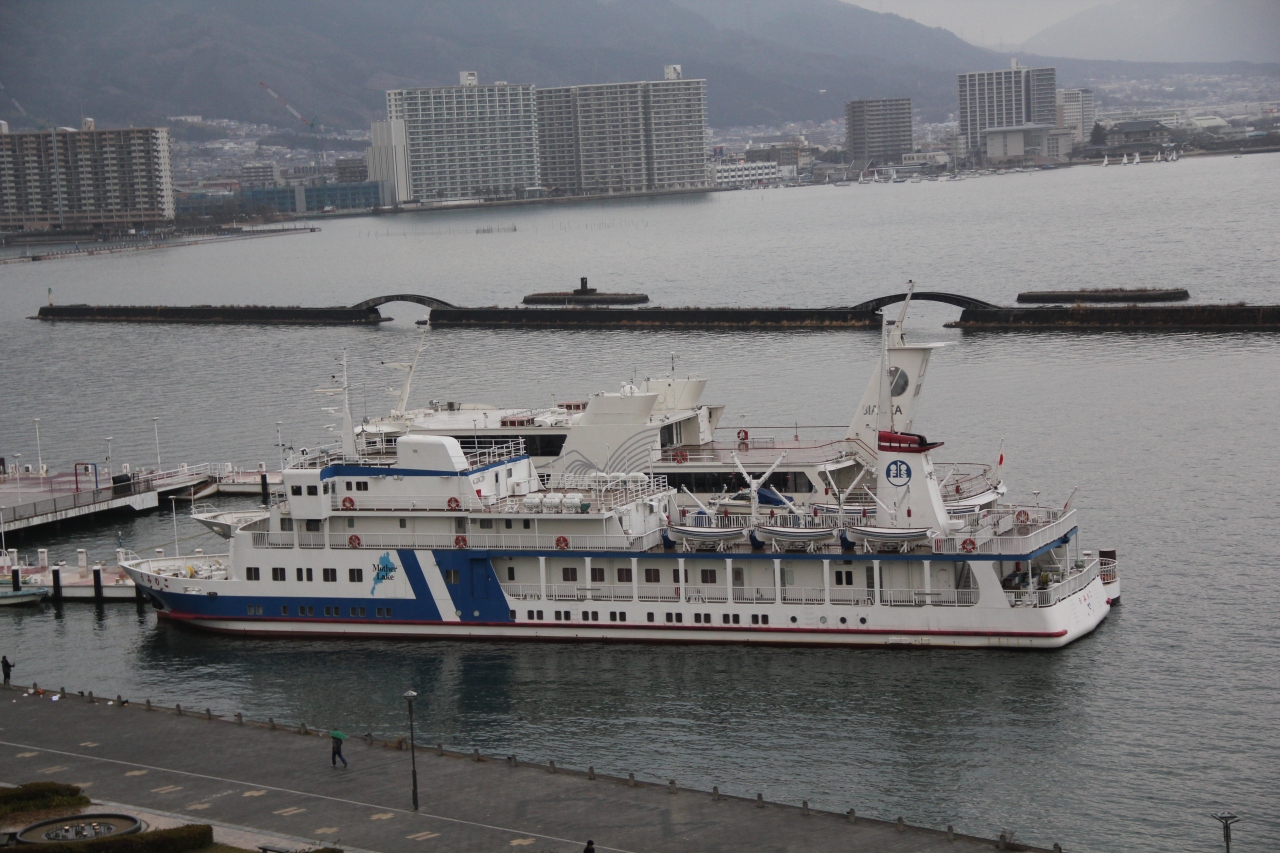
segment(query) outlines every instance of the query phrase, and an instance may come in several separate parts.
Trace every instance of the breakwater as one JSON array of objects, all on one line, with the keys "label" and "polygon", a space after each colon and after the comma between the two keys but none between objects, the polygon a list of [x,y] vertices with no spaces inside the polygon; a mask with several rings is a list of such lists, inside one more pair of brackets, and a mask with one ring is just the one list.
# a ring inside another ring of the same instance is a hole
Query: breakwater
[{"label": "breakwater", "polygon": [[879,328],[880,316],[878,312],[846,308],[660,308],[613,309],[605,307],[523,308],[433,308],[429,320],[419,323],[444,328],[468,327],[541,328],[732,328],[744,330],[769,330],[825,328]]},{"label": "breakwater", "polygon": [[1101,289],[1042,291],[1026,291],[1018,294],[1017,302],[1021,304],[1130,303],[1153,303],[1187,301],[1190,297],[1189,291],[1183,288],[1165,289],[1141,288],[1143,289]]},{"label": "breakwater", "polygon": [[76,305],[43,305],[33,319],[49,321],[160,323],[304,325],[339,325],[379,323],[387,320],[377,310],[357,307],[245,306],[145,306],[76,304]]},{"label": "breakwater", "polygon": [[1162,331],[1273,330],[1280,330],[1280,305],[1219,305],[1152,306],[1074,306],[965,308],[959,321],[947,325],[963,329],[1020,330],[1158,330]]}]

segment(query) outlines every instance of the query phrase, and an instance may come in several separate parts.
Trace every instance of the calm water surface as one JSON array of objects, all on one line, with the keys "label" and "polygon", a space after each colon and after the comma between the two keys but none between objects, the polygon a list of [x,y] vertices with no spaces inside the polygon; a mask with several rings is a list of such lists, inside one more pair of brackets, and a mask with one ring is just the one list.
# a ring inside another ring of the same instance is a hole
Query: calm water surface
[{"label": "calm water surface", "polygon": [[[171,629],[131,605],[47,607],[0,614],[0,645],[25,681],[386,734],[405,729],[399,694],[410,685],[422,693],[425,739],[690,785],[813,805],[990,835],[1012,829],[1023,840],[1081,851],[1213,851],[1222,843],[1211,810],[1237,810],[1236,851],[1271,851],[1280,837],[1280,594],[1276,583],[1280,337],[1255,334],[964,334],[942,328],[955,309],[920,305],[908,319],[913,337],[950,343],[933,361],[918,429],[947,442],[942,458],[991,461],[1002,438],[1014,497],[1060,504],[1077,484],[1085,546],[1120,549],[1125,602],[1096,634],[1055,654],[244,640]],[[323,233],[0,268],[0,454],[36,460],[33,417],[41,417],[42,455],[53,468],[104,457],[110,435],[115,463],[154,464],[152,417],[159,417],[163,461],[275,461],[277,426],[294,447],[326,441],[323,387],[344,350],[350,354],[356,414],[385,412],[400,376],[381,364],[410,357],[423,308],[399,303],[383,309],[398,319],[377,329],[53,325],[28,321],[52,286],[57,302],[347,304],[381,293],[417,291],[462,304],[513,304],[527,291],[569,288],[583,274],[602,289],[647,291],[659,304],[837,305],[899,290],[908,277],[929,288],[1009,302],[1019,289],[1084,286],[1187,286],[1202,301],[1277,302],[1277,155],[1130,168],[1078,169],[947,183],[726,193],[707,198],[324,221]],[[877,354],[875,334],[432,330],[414,403],[434,398],[536,405],[670,369],[709,377],[708,400],[729,405],[725,424],[846,423]],[[173,543],[173,518],[167,510],[59,531],[21,544],[72,560],[78,546],[106,559],[118,540],[139,551]],[[183,549],[219,544],[179,517]],[[509,225],[516,233],[476,234],[476,228]]]}]

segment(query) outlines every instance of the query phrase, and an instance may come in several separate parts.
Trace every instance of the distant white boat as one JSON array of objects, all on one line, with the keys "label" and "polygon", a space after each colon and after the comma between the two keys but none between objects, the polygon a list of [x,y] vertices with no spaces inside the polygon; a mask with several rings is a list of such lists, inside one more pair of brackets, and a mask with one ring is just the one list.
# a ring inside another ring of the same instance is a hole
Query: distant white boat
[{"label": "distant white boat", "polygon": [[1139,152],[1135,152],[1134,157],[1134,164],[1138,164],[1141,163],[1140,154]]},{"label": "distant white boat", "polygon": [[1127,153],[1123,155],[1123,165],[1129,165],[1130,161],[1129,160],[1128,154]]},{"label": "distant white boat", "polygon": [[1170,162],[1176,162],[1178,159],[1178,153],[1175,148],[1170,154],[1170,159],[1169,157]]},{"label": "distant white boat", "polygon": [[1153,158],[1153,162],[1162,162],[1161,154],[1158,150]]},{"label": "distant white boat", "polygon": [[1101,166],[1106,167],[1108,164],[1108,159],[1107,155],[1104,155],[1104,159]]}]

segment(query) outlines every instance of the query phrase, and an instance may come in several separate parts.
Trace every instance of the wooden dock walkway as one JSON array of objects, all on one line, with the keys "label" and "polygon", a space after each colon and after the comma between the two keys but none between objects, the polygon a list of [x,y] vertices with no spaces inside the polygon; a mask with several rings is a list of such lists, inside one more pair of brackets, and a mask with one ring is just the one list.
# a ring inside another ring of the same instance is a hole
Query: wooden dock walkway
[{"label": "wooden dock walkway", "polygon": [[[344,749],[351,768],[331,768],[329,739],[249,722],[144,706],[72,695],[34,694],[16,689],[0,692],[0,783],[52,780],[80,785],[94,799],[293,837],[328,845],[383,853],[492,850],[579,852],[590,837],[601,851],[820,853],[968,853],[998,849],[995,841],[847,815],[804,810],[801,805],[764,802],[565,769],[417,747],[420,811],[413,812],[410,797],[410,753],[380,741],[352,736]],[[1011,844],[1008,849],[1039,850]]]}]

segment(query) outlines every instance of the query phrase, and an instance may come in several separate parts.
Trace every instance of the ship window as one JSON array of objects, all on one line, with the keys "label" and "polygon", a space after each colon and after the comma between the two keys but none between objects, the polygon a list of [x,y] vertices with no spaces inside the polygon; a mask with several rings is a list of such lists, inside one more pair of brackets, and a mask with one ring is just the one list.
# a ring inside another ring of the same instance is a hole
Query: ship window
[{"label": "ship window", "polygon": [[670,623],[674,621],[673,613],[667,612],[665,615],[666,622]]},{"label": "ship window", "polygon": [[683,613],[675,613],[675,621],[678,623],[682,623],[683,619]]},{"label": "ship window", "polygon": [[751,618],[751,622],[754,626],[759,624],[759,614],[752,614]]},{"label": "ship window", "polygon": [[300,567],[296,569],[296,580],[300,582],[304,580],[304,569]]},{"label": "ship window", "polygon": [[740,624],[740,618],[739,614],[732,614],[732,624]]},{"label": "ship window", "polygon": [[510,582],[515,580],[515,566],[507,566],[507,578]]},{"label": "ship window", "polygon": [[568,567],[562,567],[562,578],[564,582],[577,582],[577,568],[570,566]]},{"label": "ship window", "polygon": [[712,585],[717,584],[717,571],[713,569],[701,569],[701,584]]},{"label": "ship window", "polygon": [[366,480],[361,482],[356,482],[356,491],[360,491],[367,492],[369,489],[369,484]]},{"label": "ship window", "polygon": [[376,608],[375,613],[376,617],[380,618],[383,617],[383,608]]},{"label": "ship window", "polygon": [[481,519],[479,522],[479,527],[482,529],[493,529],[493,519]]},{"label": "ship window", "polygon": [[796,616],[792,616],[791,615],[790,620],[793,624],[797,622],[797,618]]},{"label": "ship window", "polygon": [[390,608],[386,608],[385,611],[385,616],[388,618],[392,617],[392,609]]},{"label": "ship window", "polygon": [[617,620],[617,613],[615,612],[610,612],[609,617],[610,621],[612,622],[616,622]]},{"label": "ship window", "polygon": [[351,481],[345,481],[345,490],[349,492],[352,491],[353,485]]},{"label": "ship window", "polygon": [[648,568],[644,570],[646,583],[660,583],[660,570],[655,568]]},{"label": "ship window", "polygon": [[322,571],[323,582],[337,582],[337,572],[336,568],[324,568]]},{"label": "ship window", "polygon": [[312,568],[306,568],[305,573],[305,578],[307,582],[313,582],[313,572]]},{"label": "ship window", "polygon": [[246,567],[246,580],[251,581],[256,581],[260,580],[260,567]]},{"label": "ship window", "polygon": [[281,615],[288,615],[289,609],[287,605],[282,605],[281,608]]},{"label": "ship window", "polygon": [[707,613],[703,615],[703,620],[705,624],[711,624],[711,614]]},{"label": "ship window", "polygon": [[894,366],[890,368],[890,381],[891,385],[890,392],[892,397],[900,397],[907,389],[909,381],[906,371],[899,367]]},{"label": "ship window", "polygon": [[407,519],[403,518],[399,519],[399,529],[407,529]]},{"label": "ship window", "polygon": [[302,496],[302,489],[301,485],[291,485],[290,490],[291,495],[298,496]]},{"label": "ship window", "polygon": [[509,610],[509,617],[511,621],[515,621],[517,617],[517,612],[514,610]]},{"label": "ship window", "polygon": [[647,621],[651,623],[655,621],[655,614],[652,612],[647,612]]},{"label": "ship window", "polygon": [[528,621],[533,621],[535,617],[535,613],[532,609],[527,612],[527,617]]},{"label": "ship window", "polygon": [[329,494],[329,483],[325,481],[322,485],[322,493],[326,495]]},{"label": "ship window", "polygon": [[543,615],[543,611],[539,610],[537,611],[536,612],[536,618],[539,620],[543,620],[544,616]]},{"label": "ship window", "polygon": [[460,583],[460,572],[456,569],[447,569],[443,572],[445,583],[455,585]]},{"label": "ship window", "polygon": [[603,583],[605,580],[605,569],[602,567],[592,567],[590,571],[591,573],[591,581],[594,583]]},{"label": "ship window", "polygon": [[723,624],[730,624],[730,615],[726,613],[727,614],[723,614],[722,619]]},{"label": "ship window", "polygon": [[287,580],[287,571],[285,567],[272,567],[272,581],[283,581]]},{"label": "ship window", "polygon": [[625,612],[619,612],[619,622],[623,622],[627,621],[627,617]]},{"label": "ship window", "polygon": [[317,519],[309,519],[305,521],[305,530],[308,532],[320,532],[321,528],[321,521]]},{"label": "ship window", "polygon": [[844,578],[843,580],[844,572],[842,571],[835,571],[835,585],[840,586],[844,586]]},{"label": "ship window", "polygon": [[875,570],[874,565],[868,565],[865,570],[866,574],[866,588],[872,591],[875,587]]},{"label": "ship window", "polygon": [[307,485],[307,496],[318,496],[318,487],[315,485]]},{"label": "ship window", "polygon": [[280,520],[280,529],[282,532],[293,531],[294,527],[293,519],[288,517],[282,517]]},{"label": "ship window", "polygon": [[702,623],[702,614],[698,613],[694,613],[694,619],[695,623]]},{"label": "ship window", "polygon": [[633,577],[631,568],[617,568],[617,579],[619,583],[631,583]]},{"label": "ship window", "polygon": [[255,615],[255,605],[247,605],[247,615]]},{"label": "ship window", "polygon": [[349,582],[356,583],[363,582],[363,569],[359,568],[351,568],[349,571]]},{"label": "ship window", "polygon": [[346,520],[346,524],[349,529],[355,528],[355,517],[348,517]]},{"label": "ship window", "polygon": [[555,611],[554,614],[554,618],[557,622],[561,620],[561,611]]},{"label": "ship window", "polygon": [[504,522],[505,529],[512,529],[513,523],[511,519],[505,519]]},{"label": "ship window", "polygon": [[681,584],[680,571],[678,568],[672,570],[673,583],[677,585]]},{"label": "ship window", "polygon": [[531,528],[531,519],[523,519],[523,528],[527,530]]},{"label": "ship window", "polygon": [[769,625],[769,618],[768,614],[761,614],[761,624],[765,625]]}]

